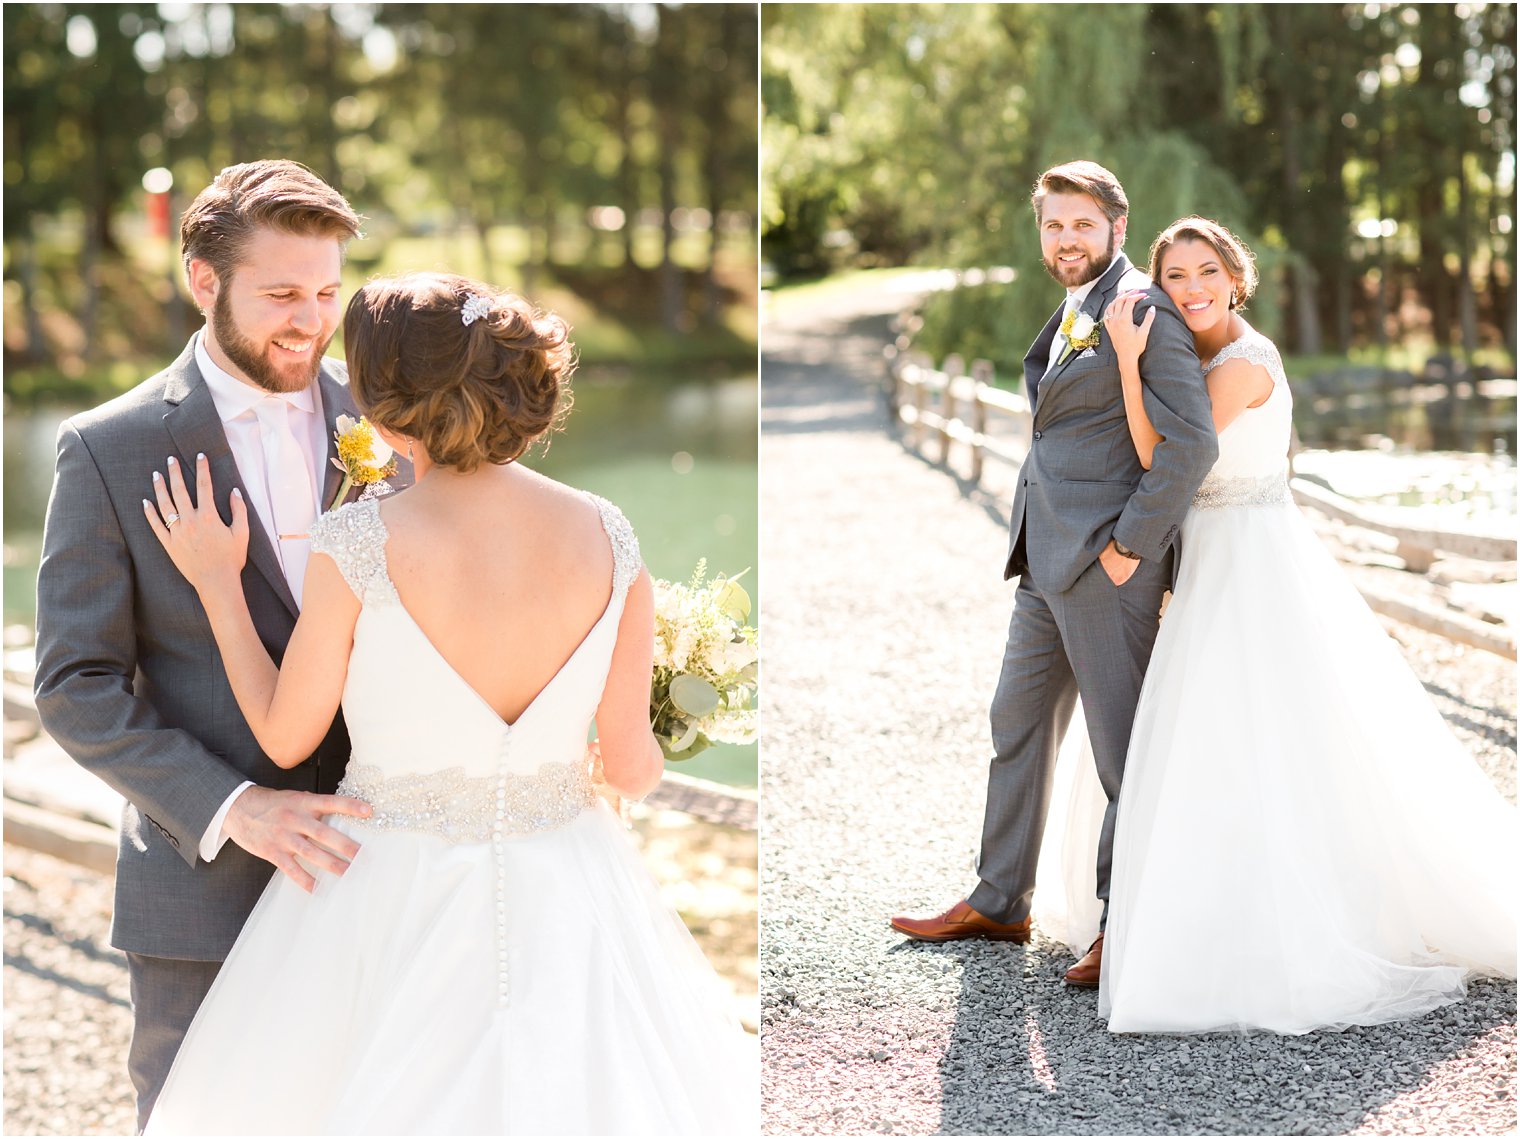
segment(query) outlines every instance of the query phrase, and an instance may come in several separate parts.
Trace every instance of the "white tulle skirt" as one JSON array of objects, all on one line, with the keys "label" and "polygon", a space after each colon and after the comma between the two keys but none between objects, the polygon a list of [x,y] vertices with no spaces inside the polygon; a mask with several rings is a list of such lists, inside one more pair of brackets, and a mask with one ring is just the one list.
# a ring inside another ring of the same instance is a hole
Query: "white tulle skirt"
[{"label": "white tulle skirt", "polygon": [[278,875],[262,897],[192,1026],[147,1127],[147,1135],[274,1134],[572,1134],[581,1135],[754,1133],[758,1124],[758,1054],[752,1042],[724,1012],[719,983],[679,919],[662,904],[635,848],[606,807],[598,804],[561,829],[509,841],[505,869],[506,1002],[500,1004],[495,863],[491,844],[451,844],[433,836],[370,829],[342,821],[363,847],[342,879],[322,878],[311,896]]},{"label": "white tulle skirt", "polygon": [[[1099,1007],[1115,1032],[1195,1032],[1255,1029],[1294,1034],[1411,1017],[1463,996],[1469,971],[1515,976],[1517,816],[1462,748],[1377,620],[1294,505],[1194,509],[1186,519],[1180,580],[1160,630],[1137,712],[1120,800]],[[1083,779],[1080,738],[1062,756],[1069,797],[1056,803],[1040,869],[1056,919],[1079,939],[1095,931],[1097,909],[1081,895],[1083,859],[1092,862],[1092,821],[1103,805],[1095,776]]]}]

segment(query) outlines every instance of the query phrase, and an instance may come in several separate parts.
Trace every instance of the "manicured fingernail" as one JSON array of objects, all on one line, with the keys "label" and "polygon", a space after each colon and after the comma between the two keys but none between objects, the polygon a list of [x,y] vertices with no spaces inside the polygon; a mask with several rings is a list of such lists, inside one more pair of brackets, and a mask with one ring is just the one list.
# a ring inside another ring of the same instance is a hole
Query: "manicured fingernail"
[{"label": "manicured fingernail", "polygon": [[173,456],[169,456],[166,461],[168,465],[172,466],[177,465],[176,460]]},{"label": "manicured fingernail", "polygon": [[145,510],[151,510],[151,503],[146,498],[142,500]]},{"label": "manicured fingernail", "polygon": [[197,463],[205,462],[206,456],[202,453],[197,453]]},{"label": "manicured fingernail", "polygon": [[154,471],[152,475],[153,481],[158,482],[162,481],[162,476],[158,471]]},{"label": "manicured fingernail", "polygon": [[241,499],[242,497],[240,489],[234,487],[231,492],[232,496]]}]

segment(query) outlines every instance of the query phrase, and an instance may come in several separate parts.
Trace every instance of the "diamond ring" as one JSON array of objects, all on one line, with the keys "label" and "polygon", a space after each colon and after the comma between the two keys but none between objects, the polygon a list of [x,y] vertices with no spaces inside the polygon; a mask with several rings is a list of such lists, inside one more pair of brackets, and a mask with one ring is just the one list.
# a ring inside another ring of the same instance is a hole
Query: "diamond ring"
[{"label": "diamond ring", "polygon": [[166,527],[171,527],[180,520],[181,515],[177,513],[170,513],[166,515],[164,520]]}]

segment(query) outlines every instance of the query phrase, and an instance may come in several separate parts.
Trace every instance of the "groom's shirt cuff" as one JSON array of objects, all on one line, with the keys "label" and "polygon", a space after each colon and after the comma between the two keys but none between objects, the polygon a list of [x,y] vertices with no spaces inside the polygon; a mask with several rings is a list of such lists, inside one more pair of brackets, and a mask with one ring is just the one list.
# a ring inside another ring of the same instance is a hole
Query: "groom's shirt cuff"
[{"label": "groom's shirt cuff", "polygon": [[227,839],[222,829],[226,817],[235,800],[248,788],[254,785],[251,781],[244,781],[231,793],[211,820],[201,839],[198,852],[201,859],[208,863],[214,860]]}]

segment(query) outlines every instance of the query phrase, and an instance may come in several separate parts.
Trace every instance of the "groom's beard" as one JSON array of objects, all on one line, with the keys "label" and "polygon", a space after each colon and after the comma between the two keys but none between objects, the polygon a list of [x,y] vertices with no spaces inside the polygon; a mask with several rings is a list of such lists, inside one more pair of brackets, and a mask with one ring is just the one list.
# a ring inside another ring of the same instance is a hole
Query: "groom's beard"
[{"label": "groom's beard", "polygon": [[[1058,261],[1054,257],[1041,259],[1050,276],[1066,289],[1077,288],[1099,278],[1111,265],[1117,248],[1114,229],[1111,225],[1107,248],[1102,254],[1088,262],[1085,271],[1079,272],[1078,279],[1068,279],[1063,275]],[[1058,250],[1056,256],[1058,257],[1062,251]]]},{"label": "groom's beard", "polygon": [[[293,370],[280,370],[267,358],[268,346],[261,352],[259,347],[241,331],[232,313],[228,289],[222,289],[217,293],[209,319],[216,342],[231,362],[250,380],[262,389],[277,395],[300,391],[310,386],[319,375],[324,352],[333,337],[315,348],[309,365],[299,365]],[[294,334],[291,339],[305,339]]]}]

